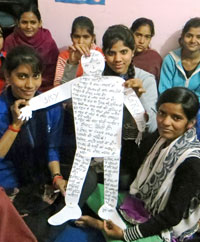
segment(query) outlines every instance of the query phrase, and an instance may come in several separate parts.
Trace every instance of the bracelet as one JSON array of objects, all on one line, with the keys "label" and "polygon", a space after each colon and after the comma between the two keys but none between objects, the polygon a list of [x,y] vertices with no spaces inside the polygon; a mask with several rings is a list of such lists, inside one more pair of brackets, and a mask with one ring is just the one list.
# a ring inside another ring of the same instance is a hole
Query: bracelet
[{"label": "bracelet", "polygon": [[52,175],[52,179],[54,179],[54,177],[59,176],[63,176],[59,173],[56,173]]},{"label": "bracelet", "polygon": [[15,128],[11,125],[9,125],[8,128],[8,130],[10,130],[17,133],[21,130],[20,128],[18,129]]},{"label": "bracelet", "polygon": [[59,179],[63,179],[63,176],[62,175],[58,175],[58,173],[56,176],[56,173],[53,179],[53,182],[52,182],[55,187],[56,180]]}]

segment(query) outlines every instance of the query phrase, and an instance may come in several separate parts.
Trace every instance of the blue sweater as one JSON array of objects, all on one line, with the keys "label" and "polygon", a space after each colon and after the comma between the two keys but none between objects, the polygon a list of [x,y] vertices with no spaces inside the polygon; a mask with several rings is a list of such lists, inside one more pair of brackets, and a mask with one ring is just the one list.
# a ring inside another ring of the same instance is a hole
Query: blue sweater
[{"label": "blue sweater", "polygon": [[181,58],[181,48],[178,49],[173,51],[172,51],[164,58],[161,70],[160,80],[159,87],[159,92],[161,93],[165,91],[167,89],[172,87],[179,86],[187,87],[193,91],[195,92],[199,99],[200,101],[200,64],[198,65],[196,69],[188,79],[182,65]]},{"label": "blue sweater", "polygon": [[[46,133],[48,142],[47,162],[47,166],[48,166],[48,162],[55,161],[59,161],[58,146],[61,135],[62,123],[62,110],[60,105],[54,105],[45,110],[47,121]],[[5,188],[11,188],[18,187],[20,186],[16,173],[16,169],[12,160],[7,159],[4,157],[0,157],[0,186],[4,187]],[[11,123],[10,118],[10,113],[8,101],[10,99],[5,91],[0,97],[0,138],[1,138],[8,128],[9,124]],[[33,138],[31,132],[29,135],[29,139],[32,140]]]}]

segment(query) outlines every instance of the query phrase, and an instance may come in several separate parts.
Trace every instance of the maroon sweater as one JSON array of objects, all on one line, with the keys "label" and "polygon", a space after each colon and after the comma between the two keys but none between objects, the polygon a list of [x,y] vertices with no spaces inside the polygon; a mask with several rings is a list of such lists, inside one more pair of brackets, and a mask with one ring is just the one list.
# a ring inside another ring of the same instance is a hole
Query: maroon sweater
[{"label": "maroon sweater", "polygon": [[133,58],[133,64],[137,67],[146,71],[154,75],[156,80],[157,84],[158,85],[160,77],[160,71],[162,63],[162,59],[160,55],[155,50],[149,49],[139,53],[135,53],[135,55]]}]

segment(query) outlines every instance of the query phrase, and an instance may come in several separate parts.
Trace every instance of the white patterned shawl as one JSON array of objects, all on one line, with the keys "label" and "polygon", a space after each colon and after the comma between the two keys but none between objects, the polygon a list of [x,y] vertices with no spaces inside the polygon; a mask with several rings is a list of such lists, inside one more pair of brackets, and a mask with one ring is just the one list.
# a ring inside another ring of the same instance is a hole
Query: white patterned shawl
[{"label": "white patterned shawl", "polygon": [[[150,213],[154,215],[158,213],[164,209],[168,200],[172,186],[173,179],[175,175],[175,172],[178,167],[186,158],[191,157],[196,157],[200,158],[200,143],[197,139],[196,134],[196,129],[192,128],[187,131],[181,136],[172,142],[171,142],[169,146],[165,148],[162,148],[167,139],[165,139],[160,137],[156,142],[148,154],[143,164],[139,170],[136,178],[130,187],[130,194],[135,195],[145,202],[145,207]],[[173,233],[175,237],[179,237],[184,231],[188,231],[196,225],[200,217],[200,204],[194,209],[188,209],[188,217],[182,219],[180,223],[173,228]]]}]

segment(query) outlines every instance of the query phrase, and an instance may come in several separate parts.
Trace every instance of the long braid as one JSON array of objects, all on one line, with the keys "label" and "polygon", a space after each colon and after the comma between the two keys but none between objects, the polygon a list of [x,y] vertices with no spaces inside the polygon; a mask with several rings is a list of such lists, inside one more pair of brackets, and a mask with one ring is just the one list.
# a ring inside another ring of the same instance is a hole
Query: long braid
[{"label": "long braid", "polygon": [[131,79],[135,77],[135,69],[133,63],[133,57],[132,60],[129,66],[127,74],[128,75],[128,79]]}]

